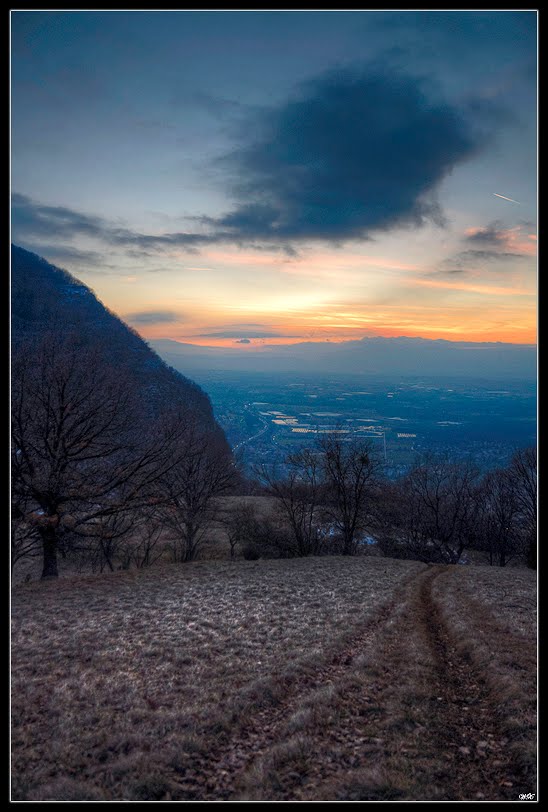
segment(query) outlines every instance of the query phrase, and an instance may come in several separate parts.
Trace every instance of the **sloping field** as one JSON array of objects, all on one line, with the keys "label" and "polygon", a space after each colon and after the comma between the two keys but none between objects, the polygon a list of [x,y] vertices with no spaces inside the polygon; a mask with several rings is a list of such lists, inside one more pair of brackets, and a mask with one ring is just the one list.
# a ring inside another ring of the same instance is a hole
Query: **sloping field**
[{"label": "sloping field", "polygon": [[[279,561],[204,562],[17,586],[13,592],[12,673],[12,798],[34,800],[231,800],[516,799],[521,792],[535,792],[535,576],[529,572],[518,573],[520,614],[514,629],[512,611],[499,612],[499,604],[515,595],[516,573],[485,568],[427,567],[418,563],[375,558],[320,558]],[[530,653],[520,660],[518,641]],[[487,651],[480,629],[489,637]]]}]

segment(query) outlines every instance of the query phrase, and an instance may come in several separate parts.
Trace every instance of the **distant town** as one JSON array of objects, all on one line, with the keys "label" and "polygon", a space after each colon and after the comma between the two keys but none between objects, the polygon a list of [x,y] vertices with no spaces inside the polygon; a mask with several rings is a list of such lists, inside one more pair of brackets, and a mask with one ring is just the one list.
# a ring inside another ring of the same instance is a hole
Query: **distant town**
[{"label": "distant town", "polygon": [[192,373],[194,377],[210,396],[216,415],[236,453],[248,472],[259,463],[281,464],[287,453],[313,443],[318,434],[335,431],[350,438],[368,438],[385,464],[386,475],[395,477],[402,473],[420,453],[429,450],[448,452],[457,459],[472,455],[483,471],[506,464],[516,448],[536,443],[536,386],[534,382],[516,381],[495,384],[475,379],[454,381],[410,378],[397,380],[375,376],[315,375],[305,376],[288,373],[275,376],[256,373],[224,372],[216,370]]}]

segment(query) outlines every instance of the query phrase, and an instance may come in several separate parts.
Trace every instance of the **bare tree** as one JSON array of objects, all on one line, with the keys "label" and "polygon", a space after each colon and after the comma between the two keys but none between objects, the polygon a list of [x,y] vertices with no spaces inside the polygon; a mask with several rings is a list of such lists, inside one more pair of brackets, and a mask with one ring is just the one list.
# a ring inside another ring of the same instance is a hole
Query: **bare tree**
[{"label": "bare tree", "polygon": [[361,537],[373,516],[374,498],[381,463],[375,458],[370,442],[350,439],[342,439],[340,434],[330,433],[323,436],[318,443],[321,459],[322,474],[325,485],[325,500],[324,504],[327,516],[342,539],[342,555],[354,555],[357,551]]},{"label": "bare tree", "polygon": [[464,549],[476,540],[478,532],[478,517],[479,505],[476,487],[480,473],[471,462],[455,462],[445,455],[425,454],[396,485],[395,491],[396,507],[391,513],[395,532],[399,543],[408,549],[411,556],[420,560],[457,563],[461,557]]},{"label": "bare tree", "polygon": [[389,557],[413,559],[427,562],[438,556],[438,551],[434,549],[430,537],[429,529],[424,519],[424,514],[422,506],[412,486],[412,481],[410,477],[403,477],[395,482],[387,482],[383,483],[379,508],[379,519],[377,533],[380,548],[384,555]]},{"label": "bare tree", "polygon": [[537,453],[533,446],[516,451],[512,459],[509,468],[509,474],[514,485],[520,524],[527,546],[527,563],[530,568],[536,569],[537,563]]},{"label": "bare tree", "polygon": [[134,509],[172,464],[170,452],[174,438],[167,432],[144,431],[145,420],[132,381],[124,376],[123,371],[108,367],[107,355],[98,348],[92,349],[76,335],[59,336],[51,333],[15,347],[12,360],[12,489],[14,503],[24,507],[24,521],[33,524],[41,541],[43,560],[42,578],[56,577],[58,573],[57,557],[67,530],[93,535],[93,528],[108,526],[114,516]]},{"label": "bare tree", "polygon": [[137,531],[129,549],[133,563],[139,568],[148,567],[160,559],[164,551],[165,546],[163,542],[164,534],[164,526],[161,514],[157,506],[147,506],[139,510],[138,517]]},{"label": "bare tree", "polygon": [[179,424],[183,427],[175,447],[176,463],[160,478],[158,491],[161,503],[158,508],[158,513],[174,538],[176,557],[186,562],[194,559],[211,523],[217,516],[218,509],[215,499],[230,489],[234,483],[237,473],[228,449],[220,443],[215,435],[204,432],[189,415],[179,417]]},{"label": "bare tree", "polygon": [[112,572],[117,569],[128,569],[131,562],[131,540],[137,524],[136,511],[121,511],[97,516],[70,529],[68,545],[71,553],[83,563],[87,562],[91,564],[92,569],[102,572],[106,569]]},{"label": "bare tree", "polygon": [[519,502],[516,490],[516,483],[508,469],[498,469],[487,474],[484,478],[478,491],[479,507],[478,525],[481,538],[480,542],[481,546],[486,548],[491,566],[496,563],[503,568],[512,558],[523,553],[523,536],[520,530],[518,518],[519,512]]},{"label": "bare tree", "polygon": [[219,520],[225,531],[229,545],[230,551],[230,557],[234,559],[236,552],[236,548],[252,542],[255,534],[254,529],[257,519],[255,511],[252,505],[243,503],[225,509],[220,516]]},{"label": "bare tree", "polygon": [[285,475],[281,476],[264,465],[257,472],[260,480],[266,484],[270,493],[277,501],[279,511],[290,532],[289,536],[283,533],[276,535],[277,543],[283,546],[282,553],[298,556],[316,555],[320,552],[323,541],[322,524],[320,509],[325,493],[322,463],[319,453],[312,449],[304,449],[298,452],[288,455],[285,461]]},{"label": "bare tree", "polygon": [[224,510],[219,519],[225,530],[230,549],[230,557],[234,558],[238,547],[246,559],[256,559],[262,556],[269,557],[275,557],[293,554],[293,545],[292,538],[274,518],[271,514],[261,515],[251,503],[240,503]]}]

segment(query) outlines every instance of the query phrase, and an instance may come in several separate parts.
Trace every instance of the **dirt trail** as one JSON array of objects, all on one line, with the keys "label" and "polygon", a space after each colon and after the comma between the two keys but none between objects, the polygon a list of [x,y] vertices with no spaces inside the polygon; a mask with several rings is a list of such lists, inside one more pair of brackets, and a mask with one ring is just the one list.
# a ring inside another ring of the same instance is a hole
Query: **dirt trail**
[{"label": "dirt trail", "polygon": [[423,750],[422,759],[427,768],[431,763],[432,773],[428,769],[420,777],[426,791],[429,788],[436,798],[450,800],[485,799],[517,799],[520,792],[529,792],[532,788],[524,783],[512,762],[507,739],[496,721],[499,715],[482,674],[476,673],[471,663],[460,654],[451,637],[451,630],[445,625],[432,593],[433,582],[444,571],[459,572],[451,568],[431,567],[429,572],[418,579],[417,588],[411,598],[409,619],[414,625],[414,631],[422,640],[424,648],[422,656],[431,662],[429,680],[425,687],[427,713],[422,712],[426,719],[426,732],[421,738]]},{"label": "dirt trail", "polygon": [[535,792],[513,762],[497,708],[484,681],[455,645],[431,590],[436,578],[456,569],[430,565],[402,585],[393,598],[348,645],[321,668],[294,681],[280,703],[252,712],[229,741],[196,760],[196,766],[177,778],[180,799],[337,800],[517,800],[519,793]]}]

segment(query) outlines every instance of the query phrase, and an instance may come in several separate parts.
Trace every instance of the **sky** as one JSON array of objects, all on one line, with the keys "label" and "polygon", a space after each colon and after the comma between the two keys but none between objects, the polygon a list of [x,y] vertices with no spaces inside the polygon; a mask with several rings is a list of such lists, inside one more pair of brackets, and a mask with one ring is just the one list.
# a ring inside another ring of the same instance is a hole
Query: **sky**
[{"label": "sky", "polygon": [[91,287],[103,302],[148,340],[166,339],[254,352],[269,344],[356,339],[369,336],[405,336],[464,341],[535,343],[537,323],[537,11],[77,11],[11,11],[11,241],[66,269]]}]

